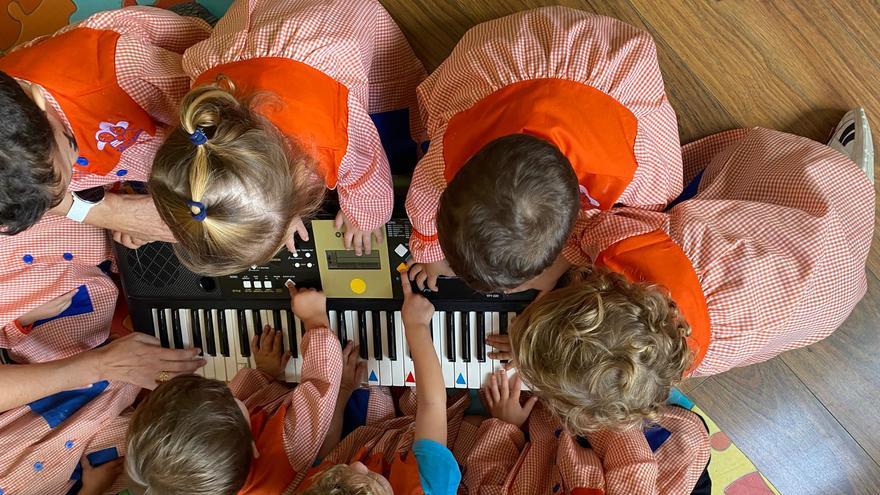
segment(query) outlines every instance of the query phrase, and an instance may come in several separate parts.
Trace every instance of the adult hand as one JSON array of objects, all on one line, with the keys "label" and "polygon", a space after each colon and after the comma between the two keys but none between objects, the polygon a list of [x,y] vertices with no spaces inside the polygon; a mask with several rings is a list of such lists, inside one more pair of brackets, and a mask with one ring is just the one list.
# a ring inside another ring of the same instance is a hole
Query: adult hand
[{"label": "adult hand", "polygon": [[413,329],[421,327],[428,328],[435,309],[432,303],[422,295],[413,293],[410,280],[401,272],[401,283],[404,296],[404,300],[401,311],[402,318],[406,332],[410,332]]},{"label": "adult hand", "polygon": [[267,375],[277,379],[281,377],[291,356],[290,352],[283,351],[282,334],[279,330],[274,330],[267,324],[260,335],[254,335],[251,343],[251,347],[257,369],[261,371]]},{"label": "adult hand", "polygon": [[129,234],[117,231],[112,231],[112,239],[116,242],[130,249],[137,249],[142,246],[148,243],[148,241],[134,237]]},{"label": "adult hand", "polygon": [[86,218],[86,222],[122,234],[126,234],[139,242],[147,243],[156,241],[169,242],[177,242],[170,230],[161,218],[152,199],[149,195],[135,194],[112,194],[108,193],[103,203],[92,210]]},{"label": "adult hand", "polygon": [[366,380],[367,367],[366,362],[359,359],[359,345],[354,345],[352,341],[348,341],[342,352],[343,368],[340,384],[340,388],[339,397],[347,400],[354,391],[359,388]]},{"label": "adult hand", "polygon": [[383,240],[384,225],[377,228],[371,231],[365,231],[354,228],[349,220],[341,209],[335,218],[334,225],[335,229],[339,231],[344,227],[343,239],[345,249],[354,249],[356,255],[371,254],[372,240],[374,237],[377,243]]},{"label": "adult hand", "polygon": [[291,308],[293,312],[303,323],[306,330],[323,327],[329,327],[329,323],[326,306],[326,297],[323,292],[308,288],[298,289],[292,281],[288,281],[286,284],[291,297]]},{"label": "adult hand", "polygon": [[130,335],[120,338],[101,348],[82,354],[83,358],[92,359],[98,375],[101,379],[121,381],[134,384],[149,389],[155,388],[161,379],[168,379],[180,375],[190,374],[206,364],[206,361],[198,356],[201,350],[196,348],[180,350],[162,348],[157,338],[136,332]]},{"label": "adult hand", "polygon": [[59,296],[31,310],[17,319],[22,326],[26,327],[37,321],[54,317],[68,309],[72,303],[72,299],[79,289],[77,288]]},{"label": "adult hand", "polygon": [[414,281],[421,290],[424,290],[426,286],[431,290],[436,292],[438,290],[437,285],[437,281],[440,276],[454,277],[455,275],[446,260],[430,263],[417,263],[411,260],[407,263],[408,275],[409,281]]},{"label": "adult hand", "polygon": [[295,236],[297,235],[304,241],[309,241],[309,236],[308,231],[300,217],[295,217],[288,228],[285,245],[290,253],[296,254]]},{"label": "adult hand", "polygon": [[522,406],[520,402],[521,388],[521,379],[518,373],[511,381],[506,370],[500,370],[492,374],[484,388],[487,405],[493,417],[514,425],[521,428],[527,419],[538,400],[536,396],[530,396]]}]

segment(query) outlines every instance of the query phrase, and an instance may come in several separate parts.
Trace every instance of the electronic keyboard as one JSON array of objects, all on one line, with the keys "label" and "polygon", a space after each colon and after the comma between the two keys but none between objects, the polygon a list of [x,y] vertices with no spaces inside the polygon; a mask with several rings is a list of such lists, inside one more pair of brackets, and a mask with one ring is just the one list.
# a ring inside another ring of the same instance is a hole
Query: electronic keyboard
[{"label": "electronic keyboard", "polygon": [[[310,241],[297,240],[296,255],[283,248],[267,265],[253,266],[242,273],[221,277],[200,276],[186,269],[177,259],[170,244],[154,242],[135,250],[115,245],[122,284],[135,330],[156,336],[164,348],[201,348],[207,363],[198,373],[206,377],[228,381],[242,368],[255,366],[250,348],[251,339],[266,325],[283,331],[284,349],[293,355],[285,371],[285,381],[298,383],[301,369],[303,326],[291,310],[286,281],[291,279],[300,287],[319,288],[326,294],[330,326],[342,343],[350,340],[359,345],[360,357],[368,363],[367,385],[411,386],[417,383],[400,313],[403,298],[399,271],[410,257],[408,242],[412,229],[407,219],[397,215],[386,224],[383,242],[374,243],[371,254],[359,256],[343,248],[343,241],[330,218],[319,218],[307,223]],[[506,333],[510,321],[534,299],[536,291],[507,294],[480,294],[455,278],[440,278],[437,292],[424,292],[437,309],[429,327],[447,387],[478,389],[488,375],[504,364],[488,357],[487,335]]]}]

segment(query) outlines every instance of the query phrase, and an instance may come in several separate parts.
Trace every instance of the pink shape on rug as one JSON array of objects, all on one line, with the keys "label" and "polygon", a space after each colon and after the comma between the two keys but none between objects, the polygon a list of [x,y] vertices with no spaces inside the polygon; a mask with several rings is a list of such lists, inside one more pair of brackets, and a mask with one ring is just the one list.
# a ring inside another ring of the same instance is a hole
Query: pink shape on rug
[{"label": "pink shape on rug", "polygon": [[723,451],[727,449],[732,443],[729,437],[723,432],[719,431],[710,436],[710,444],[712,449],[719,451]]},{"label": "pink shape on rug", "polygon": [[774,495],[773,491],[766,483],[764,479],[759,472],[755,471],[739,478],[724,488],[724,495]]}]

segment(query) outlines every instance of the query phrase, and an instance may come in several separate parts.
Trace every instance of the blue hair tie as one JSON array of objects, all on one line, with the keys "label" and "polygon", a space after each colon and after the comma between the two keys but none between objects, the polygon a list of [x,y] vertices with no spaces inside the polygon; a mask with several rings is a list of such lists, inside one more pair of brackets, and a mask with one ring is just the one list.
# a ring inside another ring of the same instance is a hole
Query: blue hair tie
[{"label": "blue hair tie", "polygon": [[193,132],[188,136],[192,144],[199,146],[203,145],[209,140],[203,128],[199,127]]},{"label": "blue hair tie", "polygon": [[204,204],[200,202],[187,200],[186,203],[190,208],[191,214],[193,219],[197,221],[202,222],[206,219],[207,215],[207,210]]}]

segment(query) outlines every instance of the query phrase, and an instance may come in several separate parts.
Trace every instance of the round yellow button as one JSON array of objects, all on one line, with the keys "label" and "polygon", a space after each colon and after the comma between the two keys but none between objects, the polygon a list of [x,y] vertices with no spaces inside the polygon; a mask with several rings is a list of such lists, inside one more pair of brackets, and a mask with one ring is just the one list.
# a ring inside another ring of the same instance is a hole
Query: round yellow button
[{"label": "round yellow button", "polygon": [[366,289],[366,284],[364,280],[359,278],[351,279],[350,286],[351,290],[356,294],[363,294]]}]

